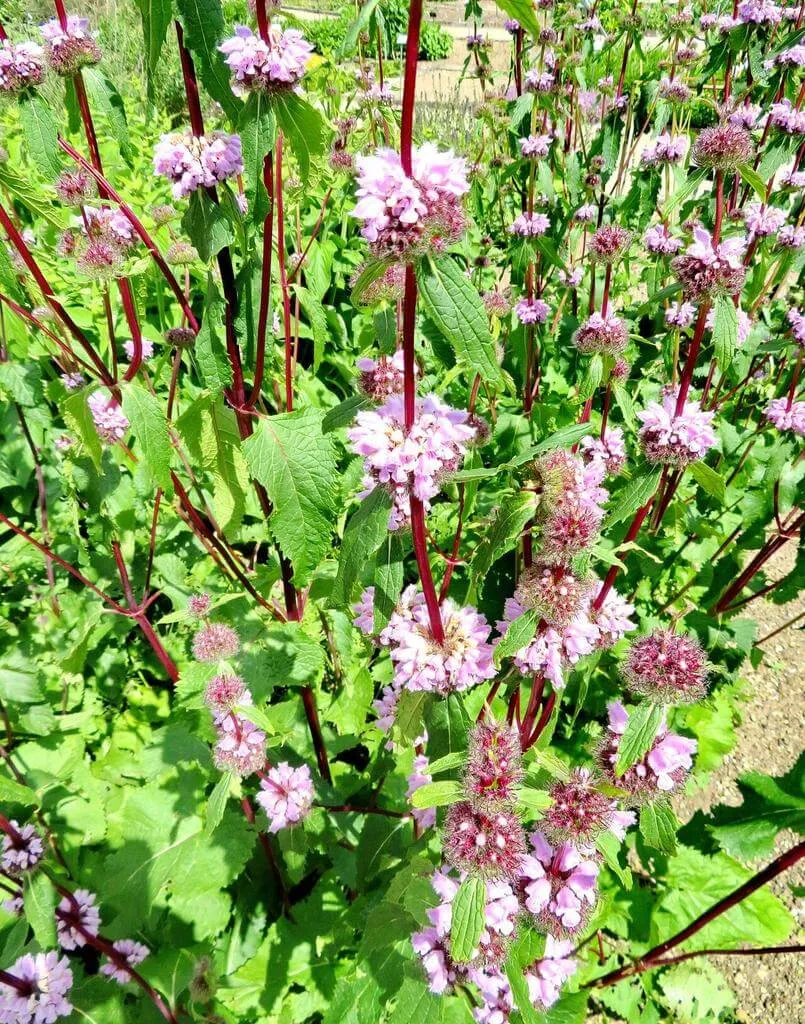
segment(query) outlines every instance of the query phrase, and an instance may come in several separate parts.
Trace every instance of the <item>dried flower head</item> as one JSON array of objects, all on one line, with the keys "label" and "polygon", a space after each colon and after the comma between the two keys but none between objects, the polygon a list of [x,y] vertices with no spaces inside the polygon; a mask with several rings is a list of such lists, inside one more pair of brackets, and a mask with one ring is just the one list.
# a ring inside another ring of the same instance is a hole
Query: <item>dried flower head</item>
[{"label": "dried flower head", "polygon": [[196,660],[204,662],[212,662],[232,657],[238,652],[240,645],[238,634],[233,628],[223,623],[215,622],[203,625],[196,634],[193,640],[193,654]]},{"label": "dried flower head", "polygon": [[634,640],[622,665],[621,669],[627,688],[658,703],[686,703],[698,701],[706,694],[708,669],[705,654],[696,638],[688,634],[678,634],[669,629],[656,629],[652,633]]},{"label": "dried flower head", "polygon": [[451,806],[445,819],[443,851],[446,859],[459,870],[491,879],[510,879],[516,876],[526,850],[525,835],[522,825],[515,814],[507,810],[501,810],[488,813],[474,809],[470,802],[461,802]]},{"label": "dried flower head", "polygon": [[175,327],[168,329],[165,333],[165,339],[168,344],[174,347],[181,348],[187,348],[192,347],[195,342],[196,334],[190,327]]},{"label": "dried flower head", "polygon": [[590,258],[593,262],[605,264],[612,264],[621,259],[629,248],[632,238],[631,232],[619,225],[609,224],[598,228],[590,238],[589,249]]},{"label": "dried flower head", "polygon": [[469,800],[475,808],[487,812],[513,804],[517,798],[517,788],[523,777],[521,745],[517,731],[505,723],[487,720],[476,724],[469,736],[468,758],[464,783],[465,791]]},{"label": "dried flower head", "polygon": [[64,26],[59,19],[53,19],[42,25],[40,30],[46,42],[46,55],[51,68],[58,75],[65,77],[72,77],[82,68],[100,63],[102,54],[93,35],[90,31],[88,19],[74,15],[67,15]]},{"label": "dried flower head", "polygon": [[619,839],[623,839],[626,827],[634,823],[635,817],[633,812],[618,812],[616,801],[602,793],[590,771],[583,768],[576,768],[566,781],[556,782],[548,791],[553,802],[540,821],[540,827],[550,840],[557,843],[568,841],[579,847],[590,847],[599,835],[610,829]]},{"label": "dried flower head", "polygon": [[199,255],[195,247],[188,243],[180,240],[171,244],[166,251],[165,258],[167,263],[174,266],[190,266],[199,261]]},{"label": "dried flower head", "polygon": [[214,714],[222,715],[231,712],[239,705],[251,705],[251,695],[242,679],[236,676],[222,674],[216,676],[207,684],[204,695],[204,702]]},{"label": "dried flower head", "polygon": [[97,190],[94,179],[82,169],[70,172],[62,172],[56,182],[54,188],[59,199],[68,206],[82,206],[97,195]]},{"label": "dried flower head", "polygon": [[580,325],[573,336],[573,342],[577,349],[584,354],[601,353],[615,355],[623,351],[627,347],[629,334],[627,323],[614,314],[603,315],[595,311],[589,318]]},{"label": "dried flower head", "polygon": [[753,151],[752,139],[748,131],[739,125],[726,122],[721,124],[702,129],[694,143],[692,151],[692,158],[697,165],[704,168],[712,168],[718,170],[734,170],[750,161]]},{"label": "dried flower head", "polygon": [[537,562],[523,573],[515,593],[515,599],[526,608],[530,608],[536,611],[538,616],[551,626],[560,627],[567,625],[579,614],[585,597],[591,591],[591,583],[588,579],[577,576],[569,567],[562,564],[552,564]]}]

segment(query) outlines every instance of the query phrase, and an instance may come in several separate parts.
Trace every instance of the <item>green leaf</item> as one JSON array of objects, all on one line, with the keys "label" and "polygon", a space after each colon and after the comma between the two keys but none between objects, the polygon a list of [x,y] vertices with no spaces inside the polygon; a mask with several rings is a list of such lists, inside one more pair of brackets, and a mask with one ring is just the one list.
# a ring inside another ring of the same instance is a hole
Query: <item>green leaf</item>
[{"label": "green leaf", "polygon": [[245,192],[249,205],[249,213],[258,222],[263,220],[268,211],[268,198],[263,179],[264,159],[272,151],[276,141],[277,128],[271,100],[265,93],[256,92],[250,95],[240,114],[239,125],[246,183]]},{"label": "green leaf", "polygon": [[714,469],[702,461],[698,461],[691,464],[690,471],[692,475],[703,489],[708,494],[723,505],[726,495],[726,485],[723,477]]},{"label": "green leaf", "polygon": [[279,127],[285,137],[298,164],[301,178],[305,183],[308,179],[312,168],[317,165],[329,142],[330,131],[320,112],[301,97],[292,92],[278,93],[273,98],[274,109]]},{"label": "green leaf", "polygon": [[232,384],[232,369],[228,359],[223,340],[224,332],[224,304],[217,290],[212,273],[208,277],[208,285],[202,322],[193,349],[193,354],[198,366],[204,384],[214,394],[218,395]]},{"label": "green leaf", "polygon": [[457,263],[448,255],[436,260],[430,260],[420,266],[417,274],[423,306],[428,315],[440,331],[454,347],[457,356],[472,374],[478,373],[485,381],[498,385],[503,385],[503,378],[497,358],[494,342],[489,331],[488,318],[479,294]]},{"label": "green leaf", "polygon": [[524,527],[534,515],[536,505],[534,496],[526,493],[519,493],[515,495],[504,497],[472,559],[470,567],[474,577],[482,579],[488,572],[494,562],[503,554],[514,546]]},{"label": "green leaf", "polygon": [[467,759],[466,753],[462,751],[456,751],[447,754],[429,763],[428,768],[428,773],[432,775],[457,768],[464,768]]},{"label": "green leaf", "polygon": [[42,870],[35,872],[27,872],[23,878],[24,913],[40,946],[45,950],[52,949],[56,944],[56,923],[55,912],[57,901],[57,893],[48,876]]},{"label": "green leaf", "polygon": [[415,790],[411,797],[411,803],[414,808],[421,809],[450,805],[461,800],[464,795],[464,789],[462,783],[446,780],[428,783]]},{"label": "green leaf", "polygon": [[535,636],[538,622],[538,615],[533,609],[529,609],[511,622],[502,638],[495,647],[494,658],[495,664],[499,666],[503,658],[510,656],[528,645]]},{"label": "green leaf", "polygon": [[309,289],[296,284],[295,293],[308,322],[313,341],[313,369],[314,373],[318,370],[324,357],[325,349],[328,337],[328,327],[327,314],[321,300],[314,295]]},{"label": "green leaf", "polygon": [[675,851],[677,843],[676,834],[679,824],[669,803],[662,801],[657,801],[643,806],[640,811],[639,828],[647,844],[667,854],[671,854]]},{"label": "green leaf", "polygon": [[522,1018],[523,1024],[543,1024],[542,1017],[534,1008],[530,998],[528,987],[519,958],[517,947],[513,946],[504,968],[514,999],[514,1003],[517,1007]]},{"label": "green leaf", "polygon": [[244,453],[252,475],[265,487],[274,506],[269,522],[270,528],[283,553],[290,559],[294,569],[294,579],[299,586],[304,585],[330,547],[337,506],[338,474],[334,446],[329,436],[322,433],[322,413],[312,408],[263,418],[255,433],[243,443]]},{"label": "green leaf", "polygon": [[588,423],[572,424],[561,428],[524,452],[515,457],[508,465],[515,467],[521,465],[546,452],[571,446],[577,443],[585,436],[592,433],[592,426]]},{"label": "green leaf", "polygon": [[383,629],[387,623],[397,604],[404,583],[404,551],[400,537],[388,533],[385,543],[381,543],[375,559],[374,576],[374,629],[376,633]]},{"label": "green leaf", "polygon": [[39,92],[28,90],[21,95],[19,103],[20,122],[26,147],[44,177],[53,178],[58,176],[61,170],[58,141],[58,131],[49,106]]},{"label": "green leaf", "polygon": [[204,190],[196,190],[190,196],[187,208],[182,218],[182,226],[203,262],[207,262],[233,241],[231,226],[222,204],[213,200]]},{"label": "green leaf", "polygon": [[362,304],[362,298],[368,287],[382,276],[391,265],[391,261],[387,259],[369,259],[365,263],[361,272],[355,281],[352,288],[351,295],[351,300],[354,305],[359,306]]},{"label": "green leaf", "polygon": [[322,429],[325,434],[352,424],[358,412],[371,406],[371,402],[367,397],[361,394],[351,396],[329,410],[325,414],[322,423]]},{"label": "green leaf", "polygon": [[724,295],[719,295],[715,299],[713,336],[716,362],[720,369],[725,372],[732,362],[737,345],[738,329],[738,320],[736,308],[731,297]]},{"label": "green leaf", "polygon": [[620,740],[615,768],[615,776],[621,776],[641,758],[651,747],[663,717],[663,708],[645,700],[630,712],[627,726]]},{"label": "green leaf", "polygon": [[165,414],[158,400],[145,387],[134,381],[130,381],[122,389],[122,403],[124,412],[130,422],[132,430],[141,448],[141,454],[158,486],[167,494],[172,494],[173,489],[170,472],[171,447]]},{"label": "green leaf", "polygon": [[469,876],[461,884],[453,900],[450,938],[452,958],[460,963],[470,960],[477,946],[484,927],[484,913],[486,902],[486,882],[477,876]]},{"label": "green leaf", "polygon": [[377,488],[364,499],[347,524],[342,541],[337,575],[333,585],[332,600],[335,604],[349,605],[354,587],[362,571],[371,561],[375,553],[388,534],[388,518],[391,505],[391,498],[388,492],[381,488]]},{"label": "green leaf", "polygon": [[34,806],[37,802],[37,797],[33,790],[16,782],[4,776],[0,775],[0,803],[9,803],[18,804],[24,806]]},{"label": "green leaf", "polygon": [[643,471],[631,479],[617,494],[614,502],[608,511],[607,520],[607,525],[611,526],[632,516],[649,501],[656,492],[660,474],[660,469]]},{"label": "green leaf", "polygon": [[625,889],[631,889],[632,885],[631,869],[622,867],[619,860],[619,852],[623,846],[622,842],[608,829],[596,838],[596,846],[602,855],[607,866],[616,876]]},{"label": "green leaf", "polygon": [[430,696],[427,692],[403,690],[397,704],[393,732],[395,739],[401,744],[412,745],[415,739],[422,734],[425,710],[430,702]]},{"label": "green leaf", "polygon": [[56,228],[61,229],[65,227],[66,219],[63,208],[56,207],[52,202],[43,201],[40,189],[30,180],[30,176],[24,177],[11,169],[9,163],[0,164],[0,184],[12,194],[14,198],[32,213],[43,218]]},{"label": "green leaf", "polygon": [[534,816],[541,817],[543,811],[549,808],[553,804],[553,800],[545,790],[532,788],[525,786],[518,791],[518,802],[529,811],[536,812]]},{"label": "green leaf", "polygon": [[232,92],[229,69],[218,47],[225,34],[224,18],[219,0],[175,0],[185,34],[184,44],[192,53],[198,67],[199,77],[213,99],[217,101],[232,120],[236,123],[241,105]]},{"label": "green leaf", "polygon": [[379,0],[366,0],[359,9],[357,16],[348,26],[343,41],[337,51],[337,56],[342,59],[351,55],[356,49],[359,35],[366,30],[370,23],[372,16],[379,5]]},{"label": "green leaf", "polygon": [[579,394],[580,398],[586,399],[592,396],[599,385],[603,377],[603,360],[600,353],[596,353],[590,359],[587,365],[586,371],[579,388]]},{"label": "green leaf", "polygon": [[87,67],[81,72],[93,110],[99,111],[106,120],[109,132],[118,144],[121,155],[128,164],[132,165],[132,154],[129,130],[122,98],[110,80],[96,67]]},{"label": "green leaf", "polygon": [[233,778],[233,772],[224,772],[216,784],[208,800],[205,827],[205,835],[210,836],[220,824],[223,818]]},{"label": "green leaf", "polygon": [[96,470],[100,470],[102,447],[92,416],[87,404],[87,391],[81,390],[69,396],[63,401],[61,406],[63,414],[68,425],[81,441]]},{"label": "green leaf", "polygon": [[141,15],[143,30],[146,74],[147,78],[147,87],[149,99],[153,99],[154,91],[154,75],[172,17],[172,0],[135,0]]},{"label": "green leaf", "polygon": [[741,177],[756,193],[763,203],[766,203],[767,191],[767,187],[759,173],[753,169],[750,165],[741,165],[738,170]]}]

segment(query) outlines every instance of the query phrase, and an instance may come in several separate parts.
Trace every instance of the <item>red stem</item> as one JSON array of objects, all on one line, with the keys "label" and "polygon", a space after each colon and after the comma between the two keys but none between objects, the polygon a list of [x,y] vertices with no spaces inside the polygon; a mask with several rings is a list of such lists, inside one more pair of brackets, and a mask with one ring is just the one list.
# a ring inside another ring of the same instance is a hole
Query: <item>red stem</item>
[{"label": "red stem", "polygon": [[[263,223],[261,292],[257,331],[255,371],[252,391],[248,404],[248,408],[253,408],[260,396],[264,372],[266,343],[270,308],[271,274],[274,200],[273,155],[270,153],[265,156],[263,167],[263,180],[268,196],[269,208]],[[261,7],[260,1],[258,2],[258,17]]]},{"label": "red stem", "polygon": [[416,83],[421,20],[423,8],[423,0],[410,0],[406,44],[406,57],[404,75],[401,121],[401,164],[406,175],[412,176],[412,144]]},{"label": "red stem", "polygon": [[703,301],[700,307],[687,359],[681,377],[675,412],[676,417],[681,415],[687,398],[694,370],[700,350],[705,329],[705,322],[709,307],[709,301]]},{"label": "red stem", "polygon": [[279,272],[283,309],[284,345],[285,406],[287,412],[293,411],[293,354],[291,334],[291,320],[290,297],[285,259],[285,229],[282,172],[283,136],[279,133],[276,145],[276,193],[277,215],[277,241]]}]

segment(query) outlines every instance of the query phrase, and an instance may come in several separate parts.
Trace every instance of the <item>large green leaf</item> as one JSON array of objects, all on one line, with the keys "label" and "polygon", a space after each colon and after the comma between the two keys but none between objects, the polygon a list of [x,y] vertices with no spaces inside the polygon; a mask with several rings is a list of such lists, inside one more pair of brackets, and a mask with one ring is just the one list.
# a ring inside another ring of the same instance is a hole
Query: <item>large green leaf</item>
[{"label": "large green leaf", "polygon": [[21,96],[19,105],[20,121],[23,132],[26,148],[42,174],[49,179],[57,177],[61,169],[58,141],[58,130],[49,106],[39,92],[27,91]]},{"label": "large green leaf", "polygon": [[662,707],[645,700],[630,712],[626,728],[620,739],[615,770],[616,776],[621,776],[648,752],[651,747],[663,717]]},{"label": "large green leaf", "polygon": [[477,945],[484,927],[484,913],[486,902],[486,882],[477,876],[469,876],[461,884],[453,900],[450,938],[451,942],[451,957],[458,962],[468,961]]},{"label": "large green leaf", "polygon": [[731,297],[724,295],[719,295],[715,299],[713,337],[716,362],[723,373],[727,370],[731,363],[737,346],[738,328],[738,318],[736,308]]},{"label": "large green leaf", "polygon": [[675,852],[676,846],[676,833],[678,826],[678,822],[669,803],[660,800],[653,803],[649,803],[641,808],[639,824],[640,831],[647,844],[667,854]]},{"label": "large green leaf", "polygon": [[172,0],[135,0],[141,15],[143,28],[145,61],[147,84],[149,98],[153,98],[154,80],[154,75],[172,17]]},{"label": "large green leaf", "polygon": [[131,143],[124,105],[120,95],[110,80],[95,67],[87,67],[82,73],[92,108],[100,112],[106,120],[109,131],[117,143],[121,154],[131,166],[132,160]]},{"label": "large green leaf", "polygon": [[322,414],[313,408],[262,419],[254,435],[244,442],[244,451],[251,473],[266,489],[274,507],[270,519],[270,528],[283,553],[291,560],[296,583],[303,586],[330,547],[336,511],[338,475],[333,441],[322,430]]},{"label": "large green leaf", "polygon": [[230,81],[230,72],[218,47],[225,34],[224,16],[219,0],[175,0],[185,34],[184,44],[191,52],[197,65],[200,78],[209,93],[221,106],[229,117],[236,123],[241,105],[232,92]]},{"label": "large green leaf", "polygon": [[275,114],[280,128],[298,164],[301,177],[306,182],[311,172],[325,151],[329,141],[330,131],[320,112],[303,98],[292,92],[276,94],[273,100]]},{"label": "large green leaf", "polygon": [[140,452],[158,486],[168,494],[172,494],[172,483],[170,473],[171,444],[164,410],[157,398],[143,386],[135,381],[130,381],[122,389],[122,400],[123,410],[129,421],[133,432],[140,446]]},{"label": "large green leaf", "polygon": [[352,591],[362,571],[371,561],[375,553],[388,534],[388,517],[392,499],[388,492],[381,488],[377,488],[365,498],[351,517],[344,532],[339,559],[338,571],[331,596],[334,603],[348,606],[352,598]]},{"label": "large green leaf", "polygon": [[519,493],[514,495],[504,497],[474,554],[471,563],[471,571],[476,578],[483,578],[497,559],[507,551],[513,548],[523,529],[534,514],[536,506],[534,495],[524,493]]},{"label": "large green leaf", "polygon": [[265,93],[252,93],[240,113],[239,126],[246,183],[245,190],[249,205],[249,213],[258,221],[262,221],[268,211],[268,198],[263,181],[264,158],[272,151],[276,140],[277,128],[271,101]]},{"label": "large green leaf", "polygon": [[423,305],[430,318],[453,346],[458,358],[472,375],[478,372],[485,381],[502,386],[503,380],[483,303],[478,292],[452,257],[444,256],[437,260],[430,260],[422,264],[417,275]]}]

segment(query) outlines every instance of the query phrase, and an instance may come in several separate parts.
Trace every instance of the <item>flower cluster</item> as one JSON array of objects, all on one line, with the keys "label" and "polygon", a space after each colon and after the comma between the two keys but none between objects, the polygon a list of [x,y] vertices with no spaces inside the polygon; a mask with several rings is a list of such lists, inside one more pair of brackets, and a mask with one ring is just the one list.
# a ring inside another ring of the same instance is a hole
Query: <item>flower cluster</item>
[{"label": "flower cluster", "polygon": [[44,848],[41,836],[33,824],[20,825],[17,821],[11,820],[9,829],[4,833],[0,858],[0,866],[5,873],[14,876],[21,875],[34,869],[44,856]]},{"label": "flower cluster", "polygon": [[363,222],[361,233],[370,244],[373,254],[384,257],[408,258],[432,248],[440,249],[460,236],[464,229],[465,221],[461,198],[469,189],[466,162],[451,151],[442,152],[429,142],[413,149],[411,175],[405,173],[398,152],[388,149],[380,149],[374,154],[357,158],[357,203],[351,214]]},{"label": "flower cluster", "polygon": [[647,754],[621,774],[616,772],[616,765],[620,743],[629,721],[629,714],[620,701],[613,701],[608,706],[608,730],[598,752],[599,765],[612,784],[629,793],[632,800],[637,803],[651,800],[664,793],[669,793],[678,789],[683,785],[692,766],[692,759],[697,749],[696,741],[668,731],[663,719]]},{"label": "flower cluster", "polygon": [[9,1024],[50,1024],[60,1018],[70,1016],[74,1008],[67,997],[73,985],[73,975],[66,957],[59,957],[58,953],[52,951],[22,955],[7,971],[16,979],[19,987],[0,980],[0,1020]]},{"label": "flower cluster", "polygon": [[87,402],[96,430],[101,440],[108,444],[114,444],[125,436],[129,428],[129,422],[117,400],[112,395],[108,396],[100,390],[90,395]]},{"label": "flower cluster", "polygon": [[71,77],[84,67],[97,64],[101,59],[101,52],[90,29],[88,19],[73,15],[67,15],[64,26],[59,19],[51,20],[42,25],[40,30],[46,42],[45,50],[50,67],[58,76]]},{"label": "flower cluster", "polygon": [[729,121],[724,123],[703,129],[695,140],[692,151],[692,156],[695,163],[704,168],[713,168],[720,171],[733,170],[747,163],[751,158],[753,147],[751,136],[746,129]]},{"label": "flower cluster", "polygon": [[242,173],[243,165],[240,136],[214,132],[201,136],[189,134],[163,134],[154,151],[154,172],[165,177],[173,184],[172,192],[176,199],[186,196],[200,188],[210,188]]},{"label": "flower cluster", "polygon": [[390,357],[381,355],[377,359],[365,358],[358,359],[356,364],[360,372],[358,383],[360,391],[375,402],[381,402],[393,395],[402,393],[404,375],[403,354],[400,349]]},{"label": "flower cluster", "polygon": [[624,320],[613,314],[602,314],[594,311],[578,328],[573,336],[573,342],[577,349],[584,354],[602,353],[616,355],[624,350],[628,342],[628,327]]},{"label": "flower cluster", "polygon": [[664,224],[651,225],[644,234],[644,243],[649,252],[661,255],[674,255],[680,250],[683,244],[681,239],[675,238]]},{"label": "flower cluster", "polygon": [[313,802],[314,792],[309,768],[306,764],[295,768],[285,762],[281,762],[268,770],[260,779],[261,790],[255,798],[265,812],[269,820],[269,831],[275,833],[282,829],[298,824],[309,814]]},{"label": "flower cluster", "polygon": [[629,690],[655,702],[667,704],[695,702],[706,694],[708,669],[705,654],[697,640],[692,636],[667,629],[656,629],[647,636],[639,637],[633,641],[620,669]]},{"label": "flower cluster", "polygon": [[520,322],[527,325],[531,324],[544,323],[547,319],[550,313],[550,308],[548,304],[541,299],[529,299],[525,298],[518,301],[515,305],[513,310],[515,315]]},{"label": "flower cluster", "polygon": [[232,74],[232,88],[236,95],[242,96],[251,92],[286,90],[297,85],[305,73],[306,65],[313,51],[313,47],[298,29],[283,29],[272,23],[268,29],[268,39],[264,41],[247,27],[237,26],[233,37],[224,41],[219,47]]},{"label": "flower cluster", "polygon": [[805,401],[792,401],[787,398],[783,397],[771,401],[766,407],[764,411],[765,418],[779,430],[784,431],[790,431],[800,436],[805,436]]},{"label": "flower cluster", "polygon": [[546,233],[550,227],[550,219],[547,214],[539,213],[522,213],[516,217],[509,229],[511,233],[523,237],[537,237]]},{"label": "flower cluster", "polygon": [[702,459],[717,441],[712,425],[715,413],[701,409],[700,401],[686,400],[681,411],[677,412],[678,392],[676,388],[667,388],[661,402],[651,402],[646,408],[636,414],[643,424],[638,433],[645,456],[651,462],[660,463],[682,468]]},{"label": "flower cluster", "polygon": [[687,297],[693,301],[712,297],[718,294],[735,294],[742,289],[746,271],[741,261],[746,245],[744,238],[733,237],[714,246],[711,234],[699,225],[693,229],[694,242],[672,260],[672,268],[679,280]]},{"label": "flower cluster", "polygon": [[652,143],[644,148],[641,157],[642,163],[647,166],[652,166],[677,163],[684,156],[687,146],[687,139],[682,136],[673,136],[666,132],[662,134]]},{"label": "flower cluster", "polygon": [[363,497],[378,487],[384,487],[392,494],[393,503],[389,518],[389,529],[397,530],[407,525],[410,519],[410,493],[419,498],[428,510],[431,500],[439,493],[443,480],[460,467],[468,446],[477,436],[477,428],[469,423],[468,413],[450,408],[435,395],[427,395],[417,399],[415,422],[409,430],[405,425],[403,396],[394,393],[377,409],[360,411],[347,434],[355,453],[364,457]]},{"label": "flower cluster", "polygon": [[[605,458],[584,458],[558,449],[540,457],[531,465],[530,472],[539,501],[535,518],[541,529],[543,558],[565,563],[595,543],[604,514],[603,506],[609,493],[601,486],[607,467]],[[548,579],[544,570],[540,578]]]},{"label": "flower cluster", "polygon": [[540,927],[558,939],[577,933],[588,920],[597,899],[597,884],[600,856],[591,849],[580,848],[568,841],[552,845],[541,831],[537,831],[530,836],[531,851],[523,860],[521,878],[517,885],[523,891],[525,908],[536,917]]},{"label": "flower cluster", "polygon": [[0,45],[0,94],[8,94],[15,95],[40,84],[44,76],[44,52],[38,44],[28,41],[14,43],[9,40],[1,40]]}]

